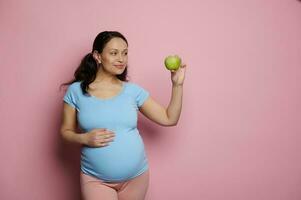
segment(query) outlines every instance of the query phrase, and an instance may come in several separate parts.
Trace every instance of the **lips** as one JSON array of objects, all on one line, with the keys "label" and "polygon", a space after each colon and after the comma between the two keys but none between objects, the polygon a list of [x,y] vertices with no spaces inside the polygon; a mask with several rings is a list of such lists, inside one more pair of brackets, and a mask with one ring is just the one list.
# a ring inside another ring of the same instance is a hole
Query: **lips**
[{"label": "lips", "polygon": [[123,69],[125,65],[113,65],[116,67],[120,69]]}]

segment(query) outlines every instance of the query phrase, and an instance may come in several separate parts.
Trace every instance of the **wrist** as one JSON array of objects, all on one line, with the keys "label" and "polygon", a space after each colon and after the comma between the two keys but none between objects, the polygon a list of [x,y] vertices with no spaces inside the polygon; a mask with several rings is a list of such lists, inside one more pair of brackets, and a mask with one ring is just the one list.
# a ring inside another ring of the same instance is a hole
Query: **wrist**
[{"label": "wrist", "polygon": [[183,87],[183,84],[178,84],[174,83],[173,82],[172,87]]},{"label": "wrist", "polygon": [[79,139],[79,143],[83,145],[86,145],[87,141],[86,143],[86,138],[84,133],[82,133],[78,135]]}]

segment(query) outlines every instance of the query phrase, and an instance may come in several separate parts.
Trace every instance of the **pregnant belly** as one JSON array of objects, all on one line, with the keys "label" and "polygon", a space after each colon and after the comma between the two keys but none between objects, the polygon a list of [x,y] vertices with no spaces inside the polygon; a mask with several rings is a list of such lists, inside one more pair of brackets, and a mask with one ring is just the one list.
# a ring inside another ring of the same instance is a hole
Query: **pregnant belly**
[{"label": "pregnant belly", "polygon": [[121,181],[126,180],[136,175],[147,166],[147,160],[144,149],[144,145],[141,137],[137,129],[134,129],[128,132],[119,131],[115,131],[115,138],[113,142],[109,143],[109,146],[103,147],[95,148],[84,146],[81,151],[81,167],[82,171],[86,173],[97,177],[105,181]]}]

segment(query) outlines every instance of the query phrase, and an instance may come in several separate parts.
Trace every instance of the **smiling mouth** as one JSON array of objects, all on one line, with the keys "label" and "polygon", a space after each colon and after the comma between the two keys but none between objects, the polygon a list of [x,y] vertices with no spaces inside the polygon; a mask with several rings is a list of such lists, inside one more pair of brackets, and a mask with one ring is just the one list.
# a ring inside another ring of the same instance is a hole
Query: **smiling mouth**
[{"label": "smiling mouth", "polygon": [[125,65],[113,65],[116,67],[120,69],[124,68]]}]

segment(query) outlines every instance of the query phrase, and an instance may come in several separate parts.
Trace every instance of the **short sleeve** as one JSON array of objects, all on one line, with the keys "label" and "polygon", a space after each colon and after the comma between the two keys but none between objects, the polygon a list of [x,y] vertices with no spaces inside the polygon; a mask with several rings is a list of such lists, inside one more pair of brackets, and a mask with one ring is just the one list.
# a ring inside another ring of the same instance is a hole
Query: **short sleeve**
[{"label": "short sleeve", "polygon": [[137,87],[137,91],[138,89],[136,98],[137,106],[140,107],[141,107],[145,101],[149,96],[149,92],[143,88],[139,86]]},{"label": "short sleeve", "polygon": [[78,109],[76,97],[74,87],[71,86],[73,85],[70,85],[67,90],[63,98],[63,101],[70,105],[71,106],[76,109]]}]

